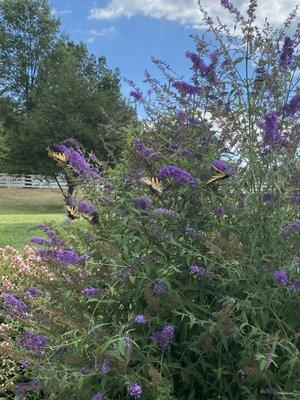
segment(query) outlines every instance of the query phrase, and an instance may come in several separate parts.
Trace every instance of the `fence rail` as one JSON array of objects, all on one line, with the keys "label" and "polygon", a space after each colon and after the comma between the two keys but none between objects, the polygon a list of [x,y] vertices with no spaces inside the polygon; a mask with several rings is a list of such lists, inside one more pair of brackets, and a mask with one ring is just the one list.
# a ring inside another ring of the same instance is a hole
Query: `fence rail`
[{"label": "fence rail", "polygon": [[[59,187],[56,181],[52,179],[49,179],[43,176],[33,175],[28,174],[18,175],[14,175],[0,174],[0,187],[13,188],[25,188],[48,189],[55,189],[59,188]],[[67,184],[63,177],[59,177],[58,180],[62,188],[67,188]]]}]

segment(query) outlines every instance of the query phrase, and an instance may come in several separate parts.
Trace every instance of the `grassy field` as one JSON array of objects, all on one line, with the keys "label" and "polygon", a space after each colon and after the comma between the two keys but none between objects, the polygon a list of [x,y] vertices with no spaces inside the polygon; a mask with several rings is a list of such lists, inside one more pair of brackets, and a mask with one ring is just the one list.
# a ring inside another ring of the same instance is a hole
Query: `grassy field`
[{"label": "grassy field", "polygon": [[0,188],[0,247],[11,245],[17,248],[21,248],[28,243],[27,237],[35,235],[29,231],[35,226],[40,223],[52,221],[61,221],[65,218],[63,211],[63,201],[61,193],[57,190],[37,189],[10,189]]}]

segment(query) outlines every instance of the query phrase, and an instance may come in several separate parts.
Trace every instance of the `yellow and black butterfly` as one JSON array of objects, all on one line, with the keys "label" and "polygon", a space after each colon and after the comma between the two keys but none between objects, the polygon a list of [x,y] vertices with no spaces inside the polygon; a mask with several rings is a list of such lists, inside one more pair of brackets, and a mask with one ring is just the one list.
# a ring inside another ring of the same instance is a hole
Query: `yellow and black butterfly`
[{"label": "yellow and black butterfly", "polygon": [[153,178],[148,177],[144,177],[140,179],[140,182],[148,186],[152,193],[155,193],[161,196],[163,192],[163,185],[161,181],[156,177],[151,177]]},{"label": "yellow and black butterfly", "polygon": [[226,179],[230,177],[230,175],[225,172],[220,170],[217,168],[212,164],[212,167],[216,170],[216,174],[211,177],[206,183],[206,185],[209,185],[220,180]]},{"label": "yellow and black butterfly", "polygon": [[66,205],[66,209],[68,214],[68,217],[73,220],[81,218],[80,217],[79,213],[76,207],[74,206]]},{"label": "yellow and black butterfly", "polygon": [[60,164],[66,164],[68,160],[66,154],[65,154],[61,152],[57,152],[53,151],[49,148],[48,149],[48,154],[49,156]]}]

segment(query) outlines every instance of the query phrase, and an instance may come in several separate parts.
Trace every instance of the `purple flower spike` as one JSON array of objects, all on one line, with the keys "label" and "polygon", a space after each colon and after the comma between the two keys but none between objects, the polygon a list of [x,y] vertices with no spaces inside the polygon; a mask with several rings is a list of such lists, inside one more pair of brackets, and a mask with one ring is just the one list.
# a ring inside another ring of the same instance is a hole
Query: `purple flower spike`
[{"label": "purple flower spike", "polygon": [[289,289],[291,292],[295,292],[296,293],[300,292],[300,279],[298,279],[292,283],[289,287]]},{"label": "purple flower spike", "polygon": [[104,397],[99,393],[95,394],[92,398],[92,400],[104,400]]},{"label": "purple flower spike", "polygon": [[105,359],[102,364],[100,370],[101,368],[101,373],[105,375],[106,374],[110,372],[111,370],[111,363],[107,360]]},{"label": "purple flower spike", "polygon": [[141,325],[145,325],[147,322],[147,318],[143,315],[139,314],[141,315],[136,315],[134,319],[134,322]]},{"label": "purple flower spike", "polygon": [[288,236],[289,234],[294,232],[300,230],[300,219],[297,220],[293,221],[292,221],[285,225],[282,230],[281,233],[282,236]]},{"label": "purple flower spike", "polygon": [[184,110],[179,110],[177,113],[176,117],[179,122],[186,122],[188,117],[187,112]]},{"label": "purple flower spike", "polygon": [[46,239],[42,237],[33,237],[29,238],[29,241],[34,244],[40,245],[44,245],[47,246],[51,245],[51,241],[48,239]]},{"label": "purple flower spike", "polygon": [[85,288],[82,292],[82,294],[86,297],[93,298],[98,297],[100,290],[99,288],[89,287]]},{"label": "purple flower spike", "polygon": [[210,69],[209,66],[207,66],[202,58],[198,55],[196,53],[187,51],[186,53],[186,57],[190,59],[193,65],[194,70],[198,71],[202,77],[206,77],[206,76]]},{"label": "purple flower spike", "polygon": [[265,150],[277,148],[279,144],[284,144],[284,139],[278,127],[278,122],[279,116],[273,111],[269,111],[264,115],[264,119],[260,125],[260,127],[263,131],[264,133],[263,137],[262,146]]},{"label": "purple flower spike", "polygon": [[293,58],[294,50],[294,44],[290,37],[285,37],[285,38],[282,50],[280,56],[280,60],[279,65],[281,69],[285,69],[293,64],[294,56]]},{"label": "purple flower spike", "polygon": [[6,304],[11,308],[18,312],[23,313],[27,311],[28,305],[24,302],[21,300],[19,300],[12,295],[10,294],[3,294],[3,299]]},{"label": "purple flower spike", "polygon": [[165,166],[159,170],[157,175],[160,180],[164,180],[168,178],[170,178],[179,183],[189,186],[194,187],[198,186],[198,180],[189,173],[186,171],[176,166],[168,165]]},{"label": "purple flower spike", "polygon": [[220,160],[215,160],[212,162],[212,166],[213,166],[219,170],[223,172],[227,172],[228,171],[228,167],[226,163]]},{"label": "purple flower spike", "polygon": [[168,348],[174,336],[175,329],[174,328],[172,325],[167,325],[161,330],[155,331],[151,336],[151,340],[154,342],[159,343],[162,349],[164,349]]},{"label": "purple flower spike", "polygon": [[130,92],[130,96],[137,102],[139,102],[143,99],[143,95],[141,91],[139,90],[134,90]]},{"label": "purple flower spike", "polygon": [[190,274],[191,274],[196,277],[201,277],[207,274],[207,270],[202,266],[195,265],[191,265],[189,270]]},{"label": "purple flower spike", "polygon": [[276,283],[280,285],[287,285],[287,284],[289,280],[287,273],[283,270],[279,268],[273,273],[273,277]]},{"label": "purple flower spike", "polygon": [[82,263],[86,261],[87,257],[86,255],[80,255],[75,252],[76,251],[68,250],[50,250],[42,249],[38,251],[38,253],[41,258],[46,261],[54,261],[62,265],[78,264]]},{"label": "purple flower spike", "polygon": [[23,347],[28,350],[32,351],[32,353],[36,355],[40,355],[43,350],[46,346],[48,342],[48,338],[46,336],[42,336],[34,332],[26,332],[23,338],[20,343],[22,347]]},{"label": "purple flower spike", "polygon": [[159,281],[155,283],[153,289],[156,294],[161,294],[165,292],[166,288],[166,284],[163,281]]},{"label": "purple flower spike", "polygon": [[135,199],[134,203],[135,207],[139,208],[144,209],[150,206],[151,205],[151,201],[149,199],[145,198],[137,198],[139,199]]},{"label": "purple flower spike", "polygon": [[149,147],[146,146],[143,141],[139,140],[140,139],[136,139],[132,141],[132,144],[135,151],[139,156],[147,160],[154,156],[155,155],[155,151],[153,148]]},{"label": "purple flower spike", "polygon": [[184,94],[193,95],[199,94],[200,93],[200,89],[197,87],[188,83],[181,81],[177,81],[173,83],[173,86],[178,90]]},{"label": "purple flower spike", "polygon": [[132,396],[135,399],[140,399],[143,393],[142,387],[136,382],[132,382],[128,387],[127,390],[128,395]]},{"label": "purple flower spike", "polygon": [[91,214],[95,212],[96,210],[94,206],[90,203],[86,201],[82,200],[77,203],[78,210],[83,213],[87,214]]}]

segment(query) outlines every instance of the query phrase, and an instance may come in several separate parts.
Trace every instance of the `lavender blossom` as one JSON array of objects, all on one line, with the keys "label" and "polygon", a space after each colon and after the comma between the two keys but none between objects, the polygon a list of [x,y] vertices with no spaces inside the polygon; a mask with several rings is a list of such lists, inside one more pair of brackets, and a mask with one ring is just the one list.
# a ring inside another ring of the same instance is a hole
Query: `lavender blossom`
[{"label": "lavender blossom", "polygon": [[285,37],[284,42],[280,56],[280,58],[279,65],[281,69],[285,69],[293,64],[294,56],[293,58],[294,50],[294,44],[290,37]]},{"label": "lavender blossom", "polygon": [[32,353],[39,356],[46,346],[48,342],[48,338],[46,336],[42,336],[34,332],[26,332],[23,337],[23,338],[20,342],[21,346],[28,350],[32,351]]},{"label": "lavender blossom", "polygon": [[145,325],[147,323],[147,319],[144,315],[140,314],[138,315],[136,315],[134,319],[134,322],[141,325]]},{"label": "lavender blossom", "polygon": [[75,252],[76,251],[68,250],[53,250],[41,249],[37,252],[41,258],[46,261],[53,261],[58,263],[62,265],[78,264],[82,263],[86,261],[87,257],[86,255],[80,255]]},{"label": "lavender blossom", "polygon": [[104,397],[99,393],[98,393],[94,395],[91,400],[104,400]]},{"label": "lavender blossom", "polygon": [[42,237],[32,237],[28,239],[30,240],[29,241],[34,244],[41,245],[50,246],[52,244],[50,240],[48,239],[46,239]]},{"label": "lavender blossom", "polygon": [[127,391],[128,395],[132,396],[135,399],[140,399],[143,393],[142,387],[136,382],[132,382],[127,388]]},{"label": "lavender blossom", "polygon": [[193,187],[199,186],[198,185],[198,180],[189,173],[186,171],[176,166],[168,165],[165,166],[159,170],[157,175],[159,179],[163,180],[169,178],[170,178],[179,183]]},{"label": "lavender blossom", "polygon": [[200,93],[200,89],[199,88],[195,86],[182,81],[175,81],[173,84],[174,87],[178,90],[184,94],[193,95],[199,94]]},{"label": "lavender blossom", "polygon": [[139,208],[144,209],[150,206],[151,205],[151,201],[149,199],[145,198],[137,198],[139,199],[135,199],[134,203],[135,207]]},{"label": "lavender blossom", "polygon": [[167,325],[161,330],[155,331],[151,336],[151,340],[154,342],[159,343],[162,349],[166,349],[170,344],[174,336],[175,329],[174,328],[172,325]]},{"label": "lavender blossom", "polygon": [[284,143],[284,139],[279,131],[278,126],[278,120],[279,118],[277,114],[273,111],[268,111],[264,116],[264,120],[260,125],[260,126],[264,133],[262,144],[263,148],[266,149],[273,149],[277,147],[279,143],[283,144]]},{"label": "lavender blossom", "polygon": [[235,7],[233,5],[229,0],[221,0],[221,3],[222,7],[226,8],[226,9],[232,13],[235,13],[237,11]]},{"label": "lavender blossom", "polygon": [[86,287],[88,288],[83,289],[82,293],[85,297],[94,298],[98,297],[99,293],[100,293],[100,289],[98,288],[90,287]]},{"label": "lavender blossom", "polygon": [[162,208],[158,208],[153,210],[154,215],[159,216],[161,216],[173,219],[179,219],[180,217],[180,215],[176,212],[168,209]]},{"label": "lavender blossom", "polygon": [[28,305],[24,302],[21,300],[19,300],[12,295],[7,293],[6,293],[4,294],[3,295],[3,299],[6,304],[11,308],[18,312],[19,313],[23,313],[27,311]]},{"label": "lavender blossom", "polygon": [[285,225],[282,230],[280,234],[282,236],[287,236],[292,233],[296,231],[300,230],[300,219],[296,219],[298,220],[292,221],[290,222]]},{"label": "lavender blossom", "polygon": [[226,163],[220,160],[215,160],[212,162],[212,166],[221,171],[225,173],[228,172],[228,167]]},{"label": "lavender blossom", "polygon": [[155,283],[153,289],[156,294],[161,294],[165,292],[166,288],[166,284],[162,281],[158,281],[156,282]]},{"label": "lavender blossom", "polygon": [[193,126],[199,127],[201,124],[201,120],[199,118],[195,117],[189,117],[188,120],[189,124]]},{"label": "lavender blossom", "polygon": [[190,59],[192,62],[194,70],[199,72],[202,77],[206,77],[207,74],[209,70],[209,69],[208,65],[207,67],[203,59],[198,55],[196,53],[187,51],[186,53],[186,57]]},{"label": "lavender blossom", "polygon": [[102,364],[100,368],[102,374],[104,375],[110,372],[111,370],[111,362],[110,364],[109,360],[105,359]]},{"label": "lavender blossom", "polygon": [[16,384],[16,392],[20,395],[22,396],[27,392],[33,391],[38,389],[42,386],[41,385],[38,381],[34,380],[35,381],[24,382],[20,382]]},{"label": "lavender blossom", "polygon": [[201,277],[207,274],[207,271],[205,267],[196,265],[191,265],[189,270],[190,274],[191,274],[196,277]]},{"label": "lavender blossom", "polygon": [[148,160],[149,159],[155,155],[155,152],[153,148],[149,147],[147,147],[141,140],[135,139],[137,140],[133,140],[132,143],[133,147],[137,154],[143,158]]},{"label": "lavender blossom", "polygon": [[82,200],[77,203],[78,210],[83,213],[87,214],[91,214],[95,212],[96,212],[96,210],[94,206],[90,203],[86,201]]},{"label": "lavender blossom", "polygon": [[184,110],[179,110],[176,115],[177,120],[180,122],[186,122],[188,117],[187,112]]},{"label": "lavender blossom", "polygon": [[78,146],[74,147],[76,148],[71,147],[69,148],[62,144],[55,145],[59,151],[63,152],[67,157],[68,163],[79,176],[85,180],[91,179],[96,179],[100,178],[100,177],[99,173],[95,170],[93,170],[89,163],[85,160],[84,156]]},{"label": "lavender blossom", "polygon": [[295,280],[294,283],[293,281],[289,287],[289,291],[293,292],[297,293],[295,292],[300,292],[300,279]]},{"label": "lavender blossom", "polygon": [[287,284],[289,280],[287,273],[283,270],[279,268],[278,269],[274,271],[273,276],[274,279],[277,284],[282,285],[287,285]]},{"label": "lavender blossom", "polygon": [[62,246],[65,244],[60,240],[58,232],[54,229],[44,224],[40,224],[36,226],[36,229],[38,229],[45,233],[48,237],[51,243],[51,245],[56,246]]},{"label": "lavender blossom", "polygon": [[143,95],[141,91],[139,90],[134,90],[130,92],[130,95],[135,101],[139,102],[143,99]]}]

